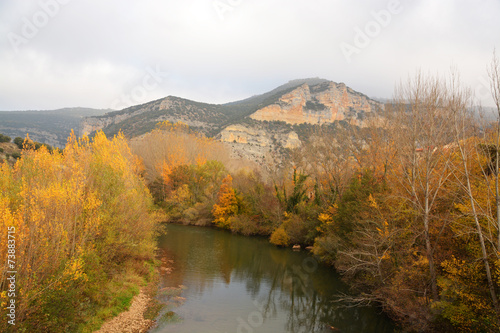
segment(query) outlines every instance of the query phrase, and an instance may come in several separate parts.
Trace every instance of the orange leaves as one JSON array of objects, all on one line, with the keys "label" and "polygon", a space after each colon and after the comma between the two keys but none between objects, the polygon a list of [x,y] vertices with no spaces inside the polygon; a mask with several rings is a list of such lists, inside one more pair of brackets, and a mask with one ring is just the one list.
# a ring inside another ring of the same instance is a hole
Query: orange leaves
[{"label": "orange leaves", "polygon": [[167,121],[157,124],[156,129],[148,133],[141,138],[134,139],[131,144],[133,149],[143,160],[145,173],[151,183],[160,177],[164,183],[168,183],[171,172],[177,167],[183,165],[202,165],[211,160],[215,160],[220,161],[226,159],[229,155],[226,150],[225,146],[221,143],[197,133],[190,131],[188,126],[182,123],[173,124]]},{"label": "orange leaves", "polygon": [[223,180],[222,184],[219,191],[217,203],[213,205],[212,213],[215,218],[214,223],[220,227],[229,229],[230,225],[229,220],[230,217],[236,215],[238,212],[238,203],[235,191],[232,187],[232,177],[228,174]]}]

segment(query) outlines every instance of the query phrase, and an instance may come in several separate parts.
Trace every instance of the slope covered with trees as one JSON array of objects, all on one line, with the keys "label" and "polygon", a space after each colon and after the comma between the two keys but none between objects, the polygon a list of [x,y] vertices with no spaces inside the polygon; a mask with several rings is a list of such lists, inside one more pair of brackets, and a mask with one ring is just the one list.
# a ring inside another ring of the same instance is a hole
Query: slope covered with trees
[{"label": "slope covered with trees", "polygon": [[71,133],[72,129],[78,131],[79,125],[82,118],[85,117],[101,115],[111,110],[108,109],[69,108],[63,108],[65,109],[36,111],[32,110],[28,111],[0,111],[0,132],[8,135],[13,138],[16,137],[25,137],[28,132],[32,139],[55,147],[64,148],[67,142],[67,139]]}]

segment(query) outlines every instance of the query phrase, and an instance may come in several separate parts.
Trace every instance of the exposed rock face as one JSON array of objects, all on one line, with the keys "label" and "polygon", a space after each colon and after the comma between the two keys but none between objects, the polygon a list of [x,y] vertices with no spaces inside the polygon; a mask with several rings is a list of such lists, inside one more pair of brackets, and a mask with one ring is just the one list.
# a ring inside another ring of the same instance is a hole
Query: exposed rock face
[{"label": "exposed rock face", "polygon": [[232,125],[225,128],[221,133],[220,141],[225,142],[229,142],[249,144],[249,143],[257,145],[262,147],[269,146],[271,142],[266,132],[258,129],[248,128],[242,125]]},{"label": "exposed rock face", "polygon": [[286,148],[295,148],[300,146],[301,142],[297,134],[292,131],[286,134],[274,133],[267,132],[261,129],[239,125],[230,125],[220,132],[220,139],[222,142],[250,144],[262,147],[270,147],[277,143]]},{"label": "exposed rock face", "polygon": [[109,123],[108,119],[104,119],[93,117],[88,117],[90,118],[85,118],[80,122],[79,131],[79,136],[81,137],[85,135],[89,135],[91,133],[95,131],[100,130],[107,126],[110,122]]},{"label": "exposed rock face", "polygon": [[270,156],[279,154],[279,147],[290,148],[290,149],[300,147],[301,142],[296,132],[291,131],[287,133],[267,131],[254,126],[237,124],[239,125],[231,125],[222,130],[218,137],[219,140],[227,144],[231,149],[233,158],[240,158],[244,157],[261,165],[266,161],[275,160]]},{"label": "exposed rock face", "polygon": [[364,95],[356,92],[342,83],[338,84],[334,82],[325,82],[317,85],[311,86],[307,84],[303,84],[295,89],[279,98],[278,102],[270,105],[258,110],[250,116],[253,119],[263,121],[283,121],[290,124],[300,124],[304,123],[315,124],[330,123],[341,120],[345,120],[357,124],[361,124],[364,118],[376,110],[383,108],[383,105],[370,99]]}]

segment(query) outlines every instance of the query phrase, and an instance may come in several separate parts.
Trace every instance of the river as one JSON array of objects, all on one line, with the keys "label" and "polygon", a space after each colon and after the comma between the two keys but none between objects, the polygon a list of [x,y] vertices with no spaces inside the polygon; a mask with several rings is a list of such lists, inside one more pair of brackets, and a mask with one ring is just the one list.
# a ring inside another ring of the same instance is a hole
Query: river
[{"label": "river", "polygon": [[394,331],[394,325],[378,309],[369,307],[356,307],[348,308],[334,301],[337,294],[348,292],[348,288],[340,279],[335,270],[320,263],[305,251],[297,251],[275,247],[265,239],[235,235],[225,231],[208,228],[174,225],[167,225],[167,234],[159,238],[159,246],[166,258],[173,260],[171,274],[161,274],[160,288],[184,286],[176,293],[162,293],[157,297],[170,303],[161,313],[158,326],[152,330],[153,333],[176,332],[202,333],[221,332],[233,333],[328,332],[384,333]]}]

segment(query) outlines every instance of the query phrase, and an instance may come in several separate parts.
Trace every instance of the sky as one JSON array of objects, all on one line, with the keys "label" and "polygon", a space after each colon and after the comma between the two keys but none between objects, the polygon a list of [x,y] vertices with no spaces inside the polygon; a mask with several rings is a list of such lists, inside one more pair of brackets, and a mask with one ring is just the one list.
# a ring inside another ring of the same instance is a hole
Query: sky
[{"label": "sky", "polygon": [[121,109],[171,95],[208,103],[225,103],[267,92],[293,79],[316,77],[344,83],[355,90],[372,97],[391,98],[396,85],[420,71],[434,75],[447,75],[453,67],[460,73],[462,81],[474,91],[479,102],[486,106],[493,105],[489,92],[487,68],[491,62],[495,48],[500,52],[500,0],[383,0],[182,0],[0,0],[0,110],[35,110],[80,107]]}]

